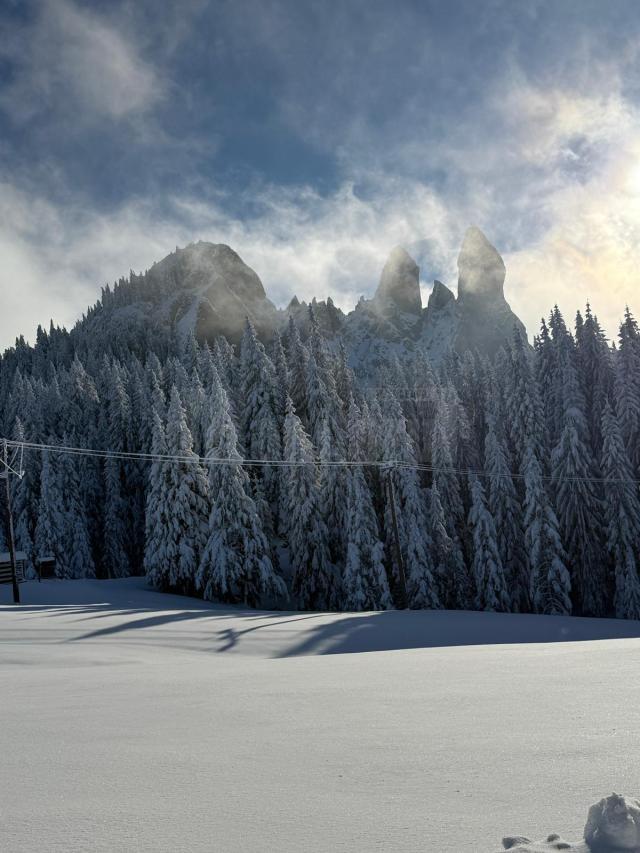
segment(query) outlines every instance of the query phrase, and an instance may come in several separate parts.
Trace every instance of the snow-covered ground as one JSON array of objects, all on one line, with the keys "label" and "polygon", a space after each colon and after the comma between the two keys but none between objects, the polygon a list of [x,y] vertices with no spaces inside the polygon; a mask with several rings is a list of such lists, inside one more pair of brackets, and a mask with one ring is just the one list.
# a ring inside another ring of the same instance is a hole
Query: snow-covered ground
[{"label": "snow-covered ground", "polygon": [[[555,830],[571,840],[580,838],[589,804],[614,790],[638,794],[640,757],[640,623],[471,613],[415,612],[358,615],[248,612],[153,593],[138,578],[124,581],[42,582],[21,585],[23,607],[0,606],[0,766],[2,770],[0,849],[13,853],[115,851],[296,851],[412,851],[492,853],[505,833],[540,838]],[[10,587],[1,587],[0,602],[9,603]]]}]

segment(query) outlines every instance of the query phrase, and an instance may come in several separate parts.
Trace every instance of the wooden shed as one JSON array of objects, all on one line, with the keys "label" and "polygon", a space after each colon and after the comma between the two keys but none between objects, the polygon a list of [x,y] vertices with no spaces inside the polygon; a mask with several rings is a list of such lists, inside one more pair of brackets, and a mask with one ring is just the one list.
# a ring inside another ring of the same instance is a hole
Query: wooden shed
[{"label": "wooden shed", "polygon": [[[0,552],[0,583],[12,583],[12,572],[11,557],[9,552]],[[16,573],[18,582],[25,581],[26,565],[26,554],[21,551],[16,551],[15,555],[16,561]]]}]

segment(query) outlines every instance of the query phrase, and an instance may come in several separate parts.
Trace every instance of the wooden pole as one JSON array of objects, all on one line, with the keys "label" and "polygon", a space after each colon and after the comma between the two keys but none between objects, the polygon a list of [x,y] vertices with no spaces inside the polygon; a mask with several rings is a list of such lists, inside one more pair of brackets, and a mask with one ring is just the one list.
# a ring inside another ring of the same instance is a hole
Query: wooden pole
[{"label": "wooden pole", "polygon": [[400,541],[395,500],[395,495],[392,474],[394,469],[389,469],[387,477],[387,483],[392,519],[395,558],[398,572],[398,594],[397,596],[399,609],[406,609],[408,605],[408,600],[405,570]]},{"label": "wooden pole", "polygon": [[6,438],[4,441],[4,476],[6,484],[6,498],[9,533],[9,544],[12,573],[13,600],[14,604],[20,604],[20,593],[17,578],[17,572],[14,533],[9,474],[8,449]]}]

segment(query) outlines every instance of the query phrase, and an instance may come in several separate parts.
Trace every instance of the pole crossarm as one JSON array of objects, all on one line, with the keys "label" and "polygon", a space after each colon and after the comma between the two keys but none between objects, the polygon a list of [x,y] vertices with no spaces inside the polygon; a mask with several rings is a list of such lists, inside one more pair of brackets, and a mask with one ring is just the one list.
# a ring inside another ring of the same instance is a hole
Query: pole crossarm
[{"label": "pole crossarm", "polygon": [[[24,476],[24,471],[22,465],[24,448],[24,444],[10,444],[14,449],[13,456],[9,462],[8,453],[9,442],[5,439],[0,439],[0,443],[3,447],[3,453],[0,457],[0,465],[4,466],[0,473],[0,479],[4,479],[8,477],[9,473],[13,474],[21,480]],[[19,455],[20,461],[17,471],[14,466]]]},{"label": "pole crossarm", "polygon": [[[3,448],[2,463],[4,466],[4,476],[6,488],[6,507],[9,537],[9,548],[12,572],[12,578],[13,598],[14,604],[20,604],[20,594],[17,577],[16,555],[14,529],[12,509],[12,500],[9,474],[14,473],[21,480],[23,475],[14,470],[12,466],[9,462],[8,447],[8,443],[6,439],[2,439]],[[15,455],[11,462],[15,463]]]}]

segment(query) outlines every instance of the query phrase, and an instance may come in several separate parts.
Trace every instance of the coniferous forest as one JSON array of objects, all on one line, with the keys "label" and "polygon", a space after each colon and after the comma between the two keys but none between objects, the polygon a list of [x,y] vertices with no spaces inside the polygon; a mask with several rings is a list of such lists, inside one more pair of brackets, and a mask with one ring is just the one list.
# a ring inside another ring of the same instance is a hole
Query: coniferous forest
[{"label": "coniferous forest", "polygon": [[81,329],[40,331],[34,348],[20,340],[0,361],[0,406],[3,434],[24,446],[24,478],[14,483],[13,510],[17,543],[34,575],[37,556],[54,555],[59,578],[145,576],[158,588],[254,607],[344,610],[383,609],[400,606],[640,618],[640,329],[627,310],[615,344],[609,344],[589,306],[570,329],[556,307],[530,346],[518,330],[492,361],[473,353],[447,355],[434,365],[421,350],[401,360],[391,353],[372,376],[358,377],[348,365],[345,350],[325,335],[311,308],[303,331],[291,318],[287,328],[263,345],[249,321],[237,348],[221,337],[201,347],[191,335],[177,343],[163,336],[136,352],[114,338],[99,351]]}]

